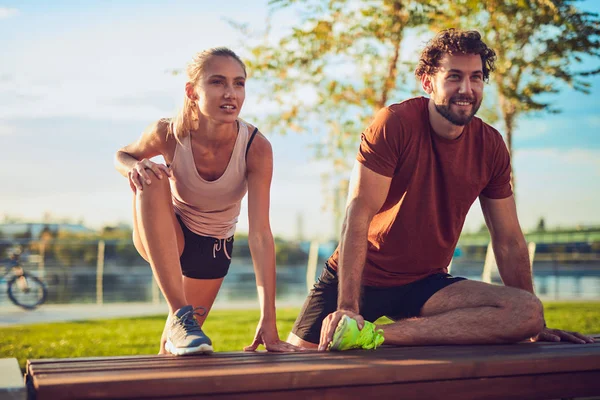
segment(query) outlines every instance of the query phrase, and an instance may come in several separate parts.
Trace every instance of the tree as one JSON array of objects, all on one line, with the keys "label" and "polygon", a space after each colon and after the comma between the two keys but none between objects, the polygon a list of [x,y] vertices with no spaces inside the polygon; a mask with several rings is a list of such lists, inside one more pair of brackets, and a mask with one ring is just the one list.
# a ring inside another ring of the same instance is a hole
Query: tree
[{"label": "tree", "polygon": [[[443,12],[432,27],[436,29],[455,27],[479,30],[498,56],[496,71],[491,75],[497,90],[499,109],[504,125],[504,133],[509,151],[513,153],[513,136],[518,116],[532,112],[559,112],[544,94],[558,94],[563,83],[580,92],[589,93],[589,83],[585,78],[600,73],[600,68],[592,69],[577,68],[591,57],[596,61],[600,54],[600,21],[597,14],[580,10],[575,5],[582,0],[490,0],[486,1],[466,0],[454,0],[447,3]],[[513,173],[513,191],[515,182]]]},{"label": "tree", "polygon": [[539,232],[543,232],[546,230],[545,225],[545,221],[544,217],[541,217],[538,222],[536,229]]},{"label": "tree", "polygon": [[271,0],[272,12],[288,7],[298,7],[303,15],[301,23],[287,35],[270,44],[268,37],[265,42],[251,49],[247,63],[254,79],[260,79],[266,88],[263,97],[276,104],[278,110],[267,118],[269,131],[284,133],[289,131],[310,132],[326,129],[325,139],[315,147],[317,158],[332,160],[334,173],[324,179],[332,191],[332,198],[327,201],[333,206],[339,228],[343,201],[347,192],[348,176],[362,131],[376,112],[392,101],[408,97],[414,92],[416,81],[411,86],[406,79],[412,76],[414,63],[401,60],[401,52],[407,28],[427,27],[435,10],[428,0],[390,0],[354,2],[346,0],[316,0],[310,1],[288,0]]}]

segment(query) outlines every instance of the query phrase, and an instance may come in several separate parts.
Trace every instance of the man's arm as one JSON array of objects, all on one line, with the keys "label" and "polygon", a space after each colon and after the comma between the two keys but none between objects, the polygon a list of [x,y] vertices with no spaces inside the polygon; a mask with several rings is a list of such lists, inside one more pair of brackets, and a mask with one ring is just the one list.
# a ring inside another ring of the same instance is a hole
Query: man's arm
[{"label": "man's arm", "polygon": [[530,263],[527,245],[518,220],[515,202],[513,196],[502,199],[492,199],[481,195],[479,198],[484,217],[490,233],[493,248],[501,278],[505,285],[522,289],[534,293]]},{"label": "man's arm", "polygon": [[[534,293],[532,275],[526,242],[518,221],[515,203],[513,196],[503,199],[491,199],[481,195],[479,198],[486,223],[490,232],[493,248],[501,278],[506,286],[516,287]],[[580,333],[547,328],[546,327],[535,337],[531,339],[535,341],[568,341],[576,343],[593,343],[594,339],[581,334]]]},{"label": "man's arm", "polygon": [[366,258],[368,228],[374,216],[381,208],[387,196],[392,178],[381,175],[370,170],[359,162],[355,162],[349,186],[349,192],[340,244],[340,256],[338,268],[339,282],[338,311],[327,316],[323,322],[319,350],[325,350],[331,341],[336,327],[343,314],[356,319],[360,329],[364,324],[364,320],[360,315],[359,304],[363,269]]}]

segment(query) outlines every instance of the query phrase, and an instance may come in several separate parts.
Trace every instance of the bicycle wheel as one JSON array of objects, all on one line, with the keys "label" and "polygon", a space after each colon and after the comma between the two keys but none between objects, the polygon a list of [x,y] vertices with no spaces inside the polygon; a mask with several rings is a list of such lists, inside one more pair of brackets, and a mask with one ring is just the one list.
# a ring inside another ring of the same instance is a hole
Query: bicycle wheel
[{"label": "bicycle wheel", "polygon": [[[47,292],[45,284],[38,278],[26,272],[24,272],[22,276],[15,276],[7,283],[8,291],[8,296],[13,303],[23,308],[30,310],[34,309],[46,300]],[[26,280],[19,280],[23,278]]]}]

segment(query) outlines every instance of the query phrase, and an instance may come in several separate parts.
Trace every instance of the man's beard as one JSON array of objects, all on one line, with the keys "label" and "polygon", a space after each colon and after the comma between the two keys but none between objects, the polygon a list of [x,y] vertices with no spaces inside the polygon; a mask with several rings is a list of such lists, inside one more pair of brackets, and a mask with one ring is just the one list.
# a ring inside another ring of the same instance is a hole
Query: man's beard
[{"label": "man's beard", "polygon": [[[447,105],[438,104],[434,101],[435,107],[439,114],[441,115],[451,123],[457,126],[465,126],[470,122],[477,112],[481,105],[481,100],[479,103],[475,103],[475,98],[473,98],[462,96],[455,96],[450,99]],[[472,103],[473,111],[469,114],[459,114],[452,112],[450,108],[453,102],[459,102],[461,101],[466,101]]]}]

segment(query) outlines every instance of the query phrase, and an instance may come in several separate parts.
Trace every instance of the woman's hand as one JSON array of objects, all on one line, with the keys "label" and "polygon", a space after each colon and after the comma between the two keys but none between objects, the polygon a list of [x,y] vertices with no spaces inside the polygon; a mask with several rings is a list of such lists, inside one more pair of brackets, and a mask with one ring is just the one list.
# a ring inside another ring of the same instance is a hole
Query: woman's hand
[{"label": "woman's hand", "polygon": [[273,323],[266,323],[261,319],[258,324],[254,340],[251,345],[245,347],[243,351],[255,351],[260,344],[264,345],[267,351],[272,352],[294,352],[305,350],[301,348],[280,340],[278,334],[274,321]]},{"label": "woman's hand", "polygon": [[167,165],[155,163],[145,158],[136,163],[128,173],[129,184],[134,193],[138,190],[143,190],[143,184],[151,185],[150,173],[153,173],[158,179],[162,179],[163,175],[164,174],[170,177],[171,173]]}]

